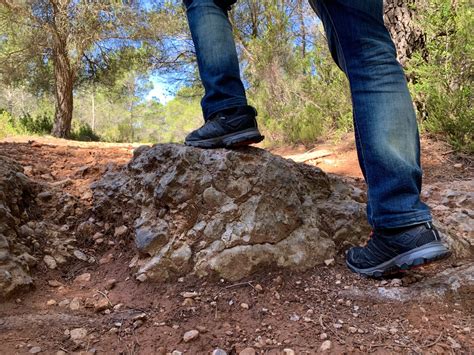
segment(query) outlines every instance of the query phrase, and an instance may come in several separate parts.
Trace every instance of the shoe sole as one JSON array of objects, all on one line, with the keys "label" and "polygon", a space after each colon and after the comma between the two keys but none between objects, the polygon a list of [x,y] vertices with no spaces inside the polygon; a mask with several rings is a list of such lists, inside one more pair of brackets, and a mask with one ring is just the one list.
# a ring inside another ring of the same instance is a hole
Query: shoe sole
[{"label": "shoe sole", "polygon": [[399,255],[381,264],[371,268],[360,269],[350,264],[346,259],[346,263],[350,270],[354,272],[365,276],[377,278],[400,271],[404,271],[448,257],[451,254],[447,247],[438,241],[433,241],[435,242],[428,243]]},{"label": "shoe sole", "polygon": [[256,128],[252,128],[241,131],[232,133],[222,136],[203,140],[193,141],[185,141],[185,144],[189,146],[204,148],[232,148],[245,146],[261,142],[264,138]]}]

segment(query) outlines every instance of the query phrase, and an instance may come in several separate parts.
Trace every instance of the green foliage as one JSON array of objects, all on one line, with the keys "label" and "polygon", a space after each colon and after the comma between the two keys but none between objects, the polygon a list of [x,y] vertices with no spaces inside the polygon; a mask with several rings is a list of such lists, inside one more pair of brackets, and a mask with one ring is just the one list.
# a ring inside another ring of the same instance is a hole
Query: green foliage
[{"label": "green foliage", "polygon": [[8,112],[4,110],[0,110],[0,139],[17,134],[17,132],[15,128],[12,123],[12,118],[10,114]]},{"label": "green foliage", "polygon": [[15,127],[21,132],[32,134],[36,134],[41,135],[50,134],[53,126],[53,120],[52,116],[46,113],[40,114],[34,117],[28,113],[22,115],[16,120],[14,120]]},{"label": "green foliage", "polygon": [[[99,2],[93,5],[74,4],[74,10],[87,9],[72,13],[65,28],[71,33],[68,51],[75,74],[72,138],[83,140],[101,140],[115,142],[182,142],[187,133],[203,124],[199,101],[202,93],[181,0],[151,2],[145,11],[139,7]],[[260,1],[240,0],[229,14],[234,27],[235,36],[242,67],[242,74],[250,102],[259,112],[259,122],[267,138],[265,144],[312,144],[320,138],[339,137],[353,129],[350,93],[346,77],[334,64],[328,49],[321,25],[306,2],[301,0]],[[474,123],[472,81],[473,39],[474,17],[468,1],[435,0],[416,2],[415,10],[427,40],[424,52],[415,54],[408,64],[412,90],[421,118],[420,126],[423,130],[446,136],[454,148],[470,152],[474,151],[472,132]],[[5,59],[0,70],[0,106],[8,110],[0,112],[0,136],[15,134],[49,134],[54,114],[54,66],[51,37],[39,27],[31,28],[18,21],[11,21],[17,14],[0,5],[0,58]],[[175,98],[165,104],[147,97],[151,89],[151,77],[160,73],[170,76],[170,87],[180,88]],[[98,11],[104,14],[102,20],[93,15]],[[85,35],[86,44],[80,40]],[[119,9],[127,10],[119,15]]]},{"label": "green foliage", "polygon": [[101,141],[100,136],[95,133],[92,129],[88,123],[73,121],[70,138],[73,140],[82,141]]},{"label": "green foliage", "polygon": [[423,120],[420,126],[427,131],[445,135],[455,149],[474,152],[474,142],[473,138],[474,126],[473,101],[473,88],[472,83],[473,73],[474,43],[472,32],[474,25],[474,18],[471,6],[467,1],[460,1],[455,4],[447,0],[432,0],[421,12],[421,24],[427,36],[427,60],[423,59],[420,53],[416,54],[409,63],[409,70],[416,79],[412,85],[412,89],[418,102],[422,103],[421,108]]},{"label": "green foliage", "polygon": [[[252,85],[249,91],[249,96],[259,111],[263,129],[270,140],[269,144],[282,144],[295,143],[312,144],[320,138],[336,132],[340,133],[349,131],[352,126],[352,120],[350,94],[346,78],[333,62],[319,27],[315,27],[311,35],[314,41],[311,51],[305,50],[300,46],[295,46],[296,38],[289,35],[286,42],[282,41],[282,36],[278,35],[282,25],[287,26],[286,20],[282,18],[280,25],[269,26],[267,30],[262,32],[261,37],[250,41],[249,48],[258,61],[250,62],[245,73]],[[286,32],[291,34],[290,30],[286,28]]]}]

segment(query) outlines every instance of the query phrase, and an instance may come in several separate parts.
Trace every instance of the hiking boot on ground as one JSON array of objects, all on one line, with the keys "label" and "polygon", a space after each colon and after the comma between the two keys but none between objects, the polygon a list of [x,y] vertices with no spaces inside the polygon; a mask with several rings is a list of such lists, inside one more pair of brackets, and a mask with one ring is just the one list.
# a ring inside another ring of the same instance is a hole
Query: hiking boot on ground
[{"label": "hiking boot on ground", "polygon": [[371,237],[366,246],[362,247],[354,247],[349,250],[346,256],[346,264],[352,271],[370,277],[380,277],[392,273],[405,270],[447,257],[450,253],[447,247],[441,242],[439,233],[431,223],[426,223],[401,230],[388,230],[380,232],[372,232]]},{"label": "hiking boot on ground", "polygon": [[256,120],[257,112],[252,106],[241,106],[224,110],[211,116],[202,127],[190,133],[185,140],[185,145],[204,148],[230,148],[249,145],[250,144],[261,142],[264,138],[259,132]]}]

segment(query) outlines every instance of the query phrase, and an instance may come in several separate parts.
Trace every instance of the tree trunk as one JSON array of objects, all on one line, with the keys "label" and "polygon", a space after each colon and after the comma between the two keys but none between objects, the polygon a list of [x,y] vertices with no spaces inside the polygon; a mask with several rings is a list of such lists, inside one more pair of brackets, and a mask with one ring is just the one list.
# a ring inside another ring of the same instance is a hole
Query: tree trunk
[{"label": "tree trunk", "polygon": [[60,47],[55,49],[54,61],[55,83],[55,96],[56,100],[55,115],[55,120],[52,135],[59,138],[68,138],[70,134],[73,109],[73,95],[74,75],[71,69],[65,47],[64,50]]},{"label": "tree trunk", "polygon": [[95,86],[93,85],[92,93],[91,98],[91,103],[92,117],[92,121],[91,125],[92,131],[95,131],[96,122],[95,111]]},{"label": "tree trunk", "polygon": [[384,0],[384,18],[386,26],[389,30],[396,47],[398,59],[403,66],[406,66],[408,60],[416,50],[424,50],[425,46],[425,36],[421,28],[415,23],[416,10],[415,5],[417,1],[415,0]]}]

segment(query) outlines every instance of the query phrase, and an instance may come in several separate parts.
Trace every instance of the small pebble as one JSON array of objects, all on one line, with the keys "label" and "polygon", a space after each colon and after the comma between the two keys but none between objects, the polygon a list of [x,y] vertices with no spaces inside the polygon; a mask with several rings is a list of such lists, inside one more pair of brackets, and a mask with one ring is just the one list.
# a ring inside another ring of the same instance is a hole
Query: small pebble
[{"label": "small pebble", "polygon": [[239,352],[239,355],[256,355],[256,352],[254,348],[251,348],[249,347],[244,349]]},{"label": "small pebble", "polygon": [[332,344],[330,340],[325,340],[321,345],[319,349],[320,352],[324,352],[330,350],[332,346]]},{"label": "small pebble", "polygon": [[186,343],[194,340],[198,338],[199,336],[199,331],[197,330],[189,330],[191,331],[187,331],[183,336],[183,341]]}]

